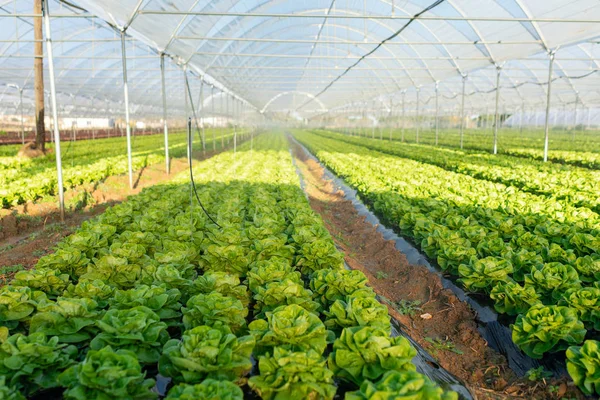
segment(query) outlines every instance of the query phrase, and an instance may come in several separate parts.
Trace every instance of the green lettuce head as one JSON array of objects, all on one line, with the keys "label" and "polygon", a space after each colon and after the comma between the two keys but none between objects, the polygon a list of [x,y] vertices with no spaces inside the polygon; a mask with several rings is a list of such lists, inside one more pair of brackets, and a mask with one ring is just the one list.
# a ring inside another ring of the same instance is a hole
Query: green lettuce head
[{"label": "green lettuce head", "polygon": [[536,291],[543,297],[545,301],[551,302],[551,300],[559,300],[567,289],[576,288],[580,287],[580,281],[577,272],[573,267],[556,262],[552,262],[533,268],[530,273],[525,275],[525,284],[535,287]]},{"label": "green lettuce head", "polygon": [[69,284],[69,276],[66,274],[61,274],[58,270],[44,269],[34,269],[30,270],[20,271],[15,274],[12,284],[14,286],[28,287],[34,290],[40,291],[46,294],[50,298],[56,298],[62,294]]},{"label": "green lettuce head", "polygon": [[316,300],[320,302],[323,308],[327,308],[337,300],[344,300],[348,295],[368,297],[375,297],[375,294],[371,288],[367,286],[368,282],[367,278],[361,271],[355,270],[347,270],[320,270],[313,274],[310,281],[310,287]]},{"label": "green lettuce head", "polygon": [[166,400],[243,400],[244,396],[243,392],[240,387],[233,383],[228,381],[222,381],[211,379],[206,379],[202,382],[194,385],[182,383],[175,386],[171,389],[165,399]]},{"label": "green lettuce head", "polygon": [[247,282],[249,288],[254,294],[260,286],[261,287],[271,282],[279,282],[287,279],[297,283],[301,283],[301,274],[293,268],[288,260],[278,258],[274,258],[269,260],[264,260],[255,262],[247,275]]},{"label": "green lettuce head", "polygon": [[58,378],[60,385],[67,388],[64,394],[64,399],[75,400],[95,400],[118,399],[145,400],[153,400],[157,398],[157,394],[151,391],[155,384],[154,379],[146,379],[134,352],[122,349],[115,351],[109,346],[97,350],[90,350],[87,354],[85,360],[64,371]]},{"label": "green lettuce head", "polygon": [[198,383],[207,378],[236,381],[251,370],[252,364],[250,359],[255,343],[253,336],[236,337],[227,326],[221,325],[215,327],[205,326],[199,326],[184,332],[181,340],[172,339],[165,344],[159,363],[159,372],[164,376],[171,377],[177,382]]},{"label": "green lettuce head", "polygon": [[25,396],[22,395],[20,391],[15,388],[11,386],[7,385],[5,376],[0,376],[0,399],[7,400],[26,400]]},{"label": "green lettuce head", "polygon": [[186,307],[182,308],[183,314],[183,323],[186,329],[190,329],[197,326],[204,325],[212,326],[217,324],[221,324],[229,326],[233,332],[237,332],[246,327],[246,321],[245,319],[248,314],[248,310],[238,299],[223,295],[217,292],[207,294],[199,294],[190,298],[186,303]]},{"label": "green lettuce head", "polygon": [[397,399],[450,400],[458,400],[457,393],[450,391],[447,392],[436,386],[429,378],[415,371],[398,371],[392,370],[385,373],[380,380],[374,383],[366,379],[360,386],[359,391],[349,392],[345,395],[345,400],[388,400]]},{"label": "green lettuce head", "polygon": [[259,368],[260,374],[253,376],[249,379],[248,384],[262,399],[269,400],[283,399],[290,400],[319,399],[330,400],[334,398],[336,391],[333,380],[333,374],[326,366],[326,362],[321,355],[312,350],[295,352],[278,347],[274,347],[272,355],[268,354],[259,358]]},{"label": "green lettuce head", "polygon": [[47,298],[44,292],[33,290],[28,287],[17,287],[10,285],[0,287],[0,324],[12,330],[18,327],[21,322],[28,321],[37,308],[38,304],[46,302]]},{"label": "green lettuce head", "polygon": [[586,340],[582,346],[571,346],[566,350],[567,364],[567,370],[574,382],[583,393],[589,396],[595,394],[600,396],[600,342],[593,340]]},{"label": "green lettuce head", "polygon": [[460,280],[469,291],[483,291],[489,293],[494,286],[509,280],[509,274],[513,273],[513,268],[511,262],[504,258],[494,257],[487,257],[482,259],[472,258],[469,264],[461,264],[458,269],[461,278]]},{"label": "green lettuce head", "polygon": [[271,311],[278,307],[283,305],[296,304],[311,312],[317,313],[320,307],[319,303],[312,300],[312,292],[304,288],[302,284],[287,279],[280,282],[272,282],[267,284],[263,287],[258,287],[254,296],[255,302],[255,318],[264,318],[266,312]]},{"label": "green lettuce head", "polygon": [[513,281],[506,281],[508,282],[496,284],[491,291],[490,296],[495,302],[494,306],[497,312],[512,315],[516,315],[524,313],[528,311],[530,307],[541,302],[539,294],[536,292],[534,287],[527,285],[523,286]]},{"label": "green lettuce head", "polygon": [[313,350],[320,354],[326,349],[329,333],[328,332],[318,316],[310,312],[298,305],[293,304],[279,307],[272,311],[266,313],[267,320],[255,320],[250,323],[248,327],[251,333],[256,339],[257,347],[255,353],[260,355],[278,346],[293,351],[304,351]]},{"label": "green lettuce head", "polygon": [[233,275],[222,271],[209,271],[194,280],[192,284],[192,291],[195,293],[209,294],[213,292],[218,292],[225,296],[233,297],[241,301],[245,307],[249,304],[250,297],[246,287],[240,284],[240,279],[237,275]]},{"label": "green lettuce head", "polygon": [[63,293],[62,297],[75,298],[87,298],[96,302],[99,308],[103,308],[107,307],[110,298],[112,298],[115,291],[115,288],[107,284],[100,280],[81,280],[75,285],[71,283]]},{"label": "green lettuce head", "polygon": [[546,306],[538,304],[531,307],[525,315],[519,315],[514,325],[511,325],[512,331],[512,340],[524,353],[533,358],[537,359],[541,359],[546,352],[557,352],[565,349],[569,346],[581,343],[584,339],[586,332],[584,325],[577,317],[577,311],[568,307],[558,306]]},{"label": "green lettuce head", "polygon": [[580,257],[575,261],[574,266],[578,273],[580,278],[583,282],[594,283],[592,282],[600,281],[600,259],[596,258],[598,256],[583,256],[585,257]]},{"label": "green lettuce head", "polygon": [[176,325],[180,322],[181,312],[180,313],[181,305],[180,301],[181,295],[179,289],[168,289],[162,286],[156,286],[140,285],[135,288],[127,290],[117,290],[110,301],[111,309],[117,309],[124,310],[139,306],[145,306],[157,314],[161,320],[165,322],[169,325]]},{"label": "green lettuce head", "polygon": [[390,333],[391,325],[387,307],[383,305],[373,297],[361,297],[347,296],[345,300],[336,300],[332,305],[329,310],[322,313],[326,316],[325,325],[329,329],[338,332],[345,328],[356,326],[378,326]]},{"label": "green lettuce head", "polygon": [[359,385],[365,380],[377,380],[387,371],[391,370],[404,371],[416,370],[412,360],[417,354],[416,350],[412,347],[407,339],[400,336],[390,337],[387,331],[378,327],[358,327],[345,328],[339,338],[335,340],[332,352],[329,356],[328,365],[336,376]]},{"label": "green lettuce head", "polygon": [[577,311],[580,320],[589,324],[589,326],[596,330],[600,330],[600,287],[583,287],[585,288],[574,289],[570,289],[565,292],[559,304],[567,306]]}]

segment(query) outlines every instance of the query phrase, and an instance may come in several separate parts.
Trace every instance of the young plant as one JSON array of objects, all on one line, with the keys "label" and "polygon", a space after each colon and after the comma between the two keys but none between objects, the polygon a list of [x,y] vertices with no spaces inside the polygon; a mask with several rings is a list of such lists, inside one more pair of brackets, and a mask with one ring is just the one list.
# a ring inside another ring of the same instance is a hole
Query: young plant
[{"label": "young plant", "polygon": [[563,297],[559,303],[561,305],[566,305],[571,308],[576,310],[580,320],[586,323],[595,330],[600,330],[600,287],[585,287],[578,289],[569,289],[563,295]]},{"label": "young plant", "polygon": [[373,290],[367,286],[368,281],[367,277],[360,271],[356,270],[329,270],[325,269],[315,272],[311,278],[310,287],[316,300],[320,302],[323,308],[328,308],[337,300],[343,300],[349,295],[357,296],[375,297]]},{"label": "young plant", "polygon": [[494,286],[502,282],[506,282],[509,276],[513,271],[512,264],[506,258],[492,257],[487,257],[482,259],[472,258],[469,264],[461,264],[458,269],[459,274],[461,278],[460,280],[468,290],[475,292],[478,291],[490,292]]},{"label": "young plant", "polygon": [[536,292],[534,287],[527,285],[523,286],[513,281],[509,281],[504,283],[500,283],[492,288],[490,296],[495,302],[494,306],[497,312],[512,315],[516,315],[524,313],[535,304],[540,303],[540,295]]},{"label": "young plant", "polygon": [[0,288],[0,324],[12,330],[18,327],[20,323],[28,321],[36,309],[38,304],[47,301],[47,296],[43,292],[30,289],[29,287],[17,287],[10,285]]},{"label": "young plant", "polygon": [[277,258],[269,260],[258,261],[254,263],[247,276],[248,287],[254,294],[261,287],[271,282],[279,282],[287,279],[300,284],[302,282],[300,273],[292,267],[288,260]]},{"label": "young plant", "polygon": [[190,329],[197,326],[204,325],[212,326],[217,324],[221,324],[229,326],[233,332],[237,332],[246,326],[246,321],[245,319],[248,314],[248,310],[238,299],[223,295],[217,292],[207,294],[199,294],[190,298],[186,303],[186,307],[182,308],[183,316],[183,323],[186,329]]},{"label": "young plant", "polygon": [[274,347],[273,355],[269,354],[259,357],[259,375],[253,376],[249,379],[248,384],[262,399],[267,400],[285,399],[290,400],[318,399],[331,400],[335,397],[336,390],[333,380],[333,374],[326,366],[326,362],[321,355],[313,350],[295,352],[279,347]]},{"label": "young plant", "polygon": [[200,399],[205,400],[244,400],[244,394],[240,387],[233,383],[228,381],[223,381],[211,379],[206,379],[200,383],[192,385],[183,383],[176,385],[170,389],[164,400],[196,400]]},{"label": "young plant", "polygon": [[328,311],[324,311],[325,321],[325,326],[329,329],[339,332],[344,328],[356,326],[377,326],[389,332],[391,328],[390,321],[387,308],[374,298],[370,297],[361,297],[347,296],[345,300],[336,300],[332,305]]},{"label": "young plant", "polygon": [[574,382],[585,395],[600,395],[600,342],[593,340],[586,340],[583,346],[572,346],[568,348],[566,352],[567,360],[567,370]]},{"label": "young plant", "polygon": [[213,292],[218,292],[225,296],[233,297],[241,301],[244,306],[249,305],[250,298],[246,286],[240,284],[240,280],[238,276],[219,271],[207,271],[204,275],[200,276],[193,281],[191,290],[196,293],[209,294]]},{"label": "young plant", "polygon": [[287,279],[279,282],[272,282],[267,284],[263,287],[258,287],[254,296],[256,302],[254,307],[255,311],[255,318],[264,318],[265,313],[273,310],[278,307],[283,305],[296,304],[311,312],[318,313],[318,309],[320,308],[320,304],[312,300],[312,292],[304,288],[302,284]]},{"label": "young plant", "polygon": [[14,286],[28,287],[33,290],[37,290],[43,292],[50,298],[55,298],[61,295],[68,285],[69,283],[69,276],[66,274],[61,274],[58,270],[45,269],[35,269],[17,272],[14,277],[12,284]]},{"label": "young plant", "polygon": [[124,310],[139,306],[144,306],[155,312],[159,317],[163,321],[170,325],[176,325],[180,323],[181,312],[180,310],[182,305],[179,301],[181,297],[181,292],[177,289],[168,289],[163,286],[156,286],[140,285],[135,288],[127,290],[118,290],[114,293],[114,297],[110,301],[111,309],[117,309]]},{"label": "young plant", "polygon": [[573,267],[556,262],[552,262],[533,268],[530,273],[525,275],[525,284],[533,286],[543,299],[549,302],[559,300],[567,289],[576,288],[580,287],[580,281],[577,272]]},{"label": "young plant", "polygon": [[159,371],[164,376],[173,378],[174,382],[198,383],[207,378],[236,381],[252,369],[250,357],[255,344],[254,337],[248,336],[236,337],[226,325],[213,326],[199,326],[184,332],[181,340],[173,339],[165,344],[159,363]]},{"label": "young plant", "polygon": [[88,298],[95,301],[98,305],[99,308],[106,308],[115,291],[115,288],[99,280],[90,281],[88,280],[80,280],[76,285],[72,284],[69,285],[62,295],[63,297],[74,298]]}]

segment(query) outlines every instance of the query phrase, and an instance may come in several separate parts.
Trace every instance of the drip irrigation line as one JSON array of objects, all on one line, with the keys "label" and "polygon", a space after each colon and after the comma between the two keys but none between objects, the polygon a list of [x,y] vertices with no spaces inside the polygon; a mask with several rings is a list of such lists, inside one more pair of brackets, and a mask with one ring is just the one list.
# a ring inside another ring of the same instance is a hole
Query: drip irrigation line
[{"label": "drip irrigation line", "polygon": [[193,149],[192,146],[193,140],[192,142],[191,125],[191,116],[188,120],[187,138],[188,142],[189,154],[188,160],[190,177],[190,181],[193,192],[198,203],[205,214],[215,225],[222,229],[222,227],[213,219],[204,206],[198,195],[193,175],[192,160]]},{"label": "drip irrigation line", "polygon": [[361,56],[358,60],[348,67],[339,75],[335,78],[320,91],[295,109],[295,111],[299,110],[319,97],[339,80],[343,77],[362,61],[375,52],[387,42],[397,37],[414,21],[427,12],[442,4],[446,0],[438,0],[433,3],[412,17],[399,29],[390,36],[384,39],[368,52]]}]

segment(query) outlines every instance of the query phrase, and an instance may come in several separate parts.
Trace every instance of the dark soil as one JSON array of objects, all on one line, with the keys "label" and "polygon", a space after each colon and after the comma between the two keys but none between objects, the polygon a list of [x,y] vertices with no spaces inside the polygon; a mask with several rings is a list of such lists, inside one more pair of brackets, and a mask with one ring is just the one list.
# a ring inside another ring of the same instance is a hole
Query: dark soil
[{"label": "dark soil", "polygon": [[450,290],[444,289],[438,275],[429,271],[426,267],[409,264],[404,254],[396,249],[394,242],[385,240],[379,232],[359,214],[351,202],[345,199],[342,191],[336,190],[332,182],[324,178],[324,169],[320,164],[309,158],[301,147],[292,143],[293,152],[297,166],[304,179],[306,192],[313,210],[320,214],[339,248],[344,252],[346,262],[351,268],[363,271],[367,276],[373,289],[389,303],[390,314],[404,326],[404,330],[436,359],[442,367],[463,381],[477,399],[509,399],[516,398],[539,399],[584,398],[573,385],[565,380],[549,382],[533,382],[516,376],[503,356],[490,348],[479,333],[476,313],[464,302],[460,301]]}]

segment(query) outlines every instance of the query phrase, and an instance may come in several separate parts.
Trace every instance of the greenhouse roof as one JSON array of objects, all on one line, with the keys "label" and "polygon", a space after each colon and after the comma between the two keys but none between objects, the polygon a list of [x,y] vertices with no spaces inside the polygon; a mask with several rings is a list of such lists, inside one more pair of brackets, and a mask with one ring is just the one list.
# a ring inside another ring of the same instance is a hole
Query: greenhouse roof
[{"label": "greenhouse roof", "polygon": [[[494,106],[497,82],[502,109],[545,110],[550,58],[554,54],[552,103],[555,107],[571,104],[597,108],[600,103],[598,63],[600,28],[600,3],[592,0],[540,0],[365,1],[348,0],[316,1],[87,0],[49,1],[59,104],[63,113],[121,113],[122,83],[121,31],[125,32],[130,99],[133,114],[161,116],[160,53],[167,55],[166,76],[169,108],[181,112],[185,106],[182,66],[215,88],[233,94],[262,112],[291,111],[308,118],[328,112],[365,107],[365,101],[388,107],[404,102],[426,108],[432,108],[436,89],[443,100],[443,108],[455,111],[460,105],[464,81],[465,107],[481,112]],[[26,107],[33,105],[33,16],[30,0],[0,0],[0,102],[3,114],[19,103],[18,88],[23,88]],[[200,79],[191,79],[192,92],[199,93]],[[216,97],[213,106],[224,107],[225,96]],[[205,105],[210,107],[211,99],[206,96]]]}]

